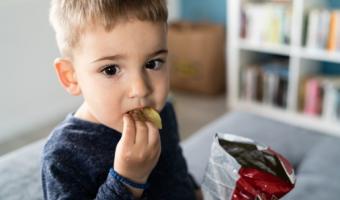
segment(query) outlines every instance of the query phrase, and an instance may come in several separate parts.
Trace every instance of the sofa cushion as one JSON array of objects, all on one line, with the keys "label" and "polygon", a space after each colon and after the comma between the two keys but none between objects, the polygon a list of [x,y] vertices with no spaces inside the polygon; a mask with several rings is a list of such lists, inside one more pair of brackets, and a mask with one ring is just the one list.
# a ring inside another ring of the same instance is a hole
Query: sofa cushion
[{"label": "sofa cushion", "polygon": [[294,190],[285,197],[285,199],[319,199],[328,200],[339,199],[340,193],[340,175],[339,171],[340,163],[340,158],[339,154],[340,150],[340,138],[336,138],[331,136],[323,140],[310,151],[303,160],[300,165],[297,171],[297,180],[296,185]]},{"label": "sofa cushion", "polygon": [[43,195],[42,191],[40,171],[40,161],[42,148],[45,141],[45,139],[39,141],[1,157],[0,158],[0,172],[1,176],[0,181],[0,199],[12,200],[16,200],[29,199],[36,200],[43,199]]}]

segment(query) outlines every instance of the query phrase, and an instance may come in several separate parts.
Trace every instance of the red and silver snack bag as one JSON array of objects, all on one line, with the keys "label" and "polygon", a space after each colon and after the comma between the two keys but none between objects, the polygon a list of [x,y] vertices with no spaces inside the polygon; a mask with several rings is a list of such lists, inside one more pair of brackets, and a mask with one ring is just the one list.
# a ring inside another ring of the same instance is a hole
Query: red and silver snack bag
[{"label": "red and silver snack bag", "polygon": [[218,133],[215,136],[212,146],[209,161],[202,185],[202,188],[205,200],[272,200],[279,199],[293,189],[295,182],[295,175],[292,167],[288,160],[265,145],[259,144],[248,138],[238,136],[229,134],[224,134]]}]

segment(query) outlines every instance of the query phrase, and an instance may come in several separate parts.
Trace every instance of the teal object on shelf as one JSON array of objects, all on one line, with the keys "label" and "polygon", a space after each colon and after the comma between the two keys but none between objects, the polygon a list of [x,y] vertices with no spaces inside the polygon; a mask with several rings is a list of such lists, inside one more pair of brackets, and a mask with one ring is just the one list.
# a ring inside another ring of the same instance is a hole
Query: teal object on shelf
[{"label": "teal object on shelf", "polygon": [[181,17],[183,20],[196,21],[211,21],[217,23],[226,24],[226,0],[215,0],[211,1],[203,0],[182,0],[181,3]]}]

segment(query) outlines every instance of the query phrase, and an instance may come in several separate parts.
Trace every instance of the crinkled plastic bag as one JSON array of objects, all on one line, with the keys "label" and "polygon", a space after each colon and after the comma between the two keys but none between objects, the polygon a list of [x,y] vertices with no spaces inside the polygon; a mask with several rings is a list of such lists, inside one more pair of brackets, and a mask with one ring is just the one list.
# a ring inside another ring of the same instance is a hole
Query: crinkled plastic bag
[{"label": "crinkled plastic bag", "polygon": [[209,161],[206,172],[203,179],[202,188],[205,200],[274,200],[280,198],[293,189],[295,182],[295,175],[292,167],[288,160],[268,147],[257,143],[250,139],[234,135],[218,133],[215,136],[212,146]]}]

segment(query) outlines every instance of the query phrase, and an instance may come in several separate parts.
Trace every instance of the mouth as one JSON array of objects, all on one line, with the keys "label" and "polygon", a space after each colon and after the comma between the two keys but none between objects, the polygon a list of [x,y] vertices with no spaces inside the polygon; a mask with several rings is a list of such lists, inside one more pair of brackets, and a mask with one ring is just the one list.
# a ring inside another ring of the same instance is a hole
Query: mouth
[{"label": "mouth", "polygon": [[154,109],[150,107],[141,107],[143,108],[139,108],[129,111],[128,114],[130,114],[135,118],[142,121],[148,121],[152,123],[153,125],[159,129],[162,129],[162,121],[160,116],[158,112]]}]

